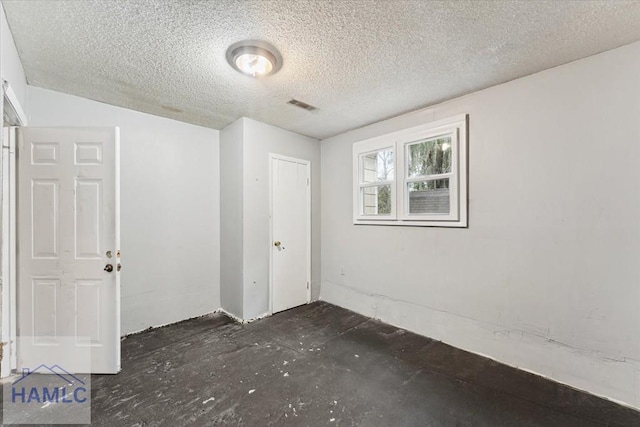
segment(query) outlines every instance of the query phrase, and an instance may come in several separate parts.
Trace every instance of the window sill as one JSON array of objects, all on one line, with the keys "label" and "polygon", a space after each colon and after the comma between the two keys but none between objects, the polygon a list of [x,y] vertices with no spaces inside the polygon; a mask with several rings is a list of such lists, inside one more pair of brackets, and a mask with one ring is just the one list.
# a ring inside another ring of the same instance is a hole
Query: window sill
[{"label": "window sill", "polygon": [[405,221],[401,220],[357,220],[353,221],[353,225],[367,225],[398,226],[409,226],[432,227],[455,228],[468,228],[468,225],[466,221],[430,221],[408,220]]}]

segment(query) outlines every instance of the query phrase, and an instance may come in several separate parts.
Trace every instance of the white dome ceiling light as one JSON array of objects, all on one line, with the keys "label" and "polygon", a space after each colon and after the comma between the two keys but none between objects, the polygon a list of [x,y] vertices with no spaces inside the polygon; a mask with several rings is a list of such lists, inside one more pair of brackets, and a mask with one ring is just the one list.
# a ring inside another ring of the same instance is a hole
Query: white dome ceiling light
[{"label": "white dome ceiling light", "polygon": [[278,71],[282,65],[282,57],[278,51],[271,45],[265,42],[256,40],[247,40],[233,44],[227,49],[226,58],[230,65],[236,70],[253,77],[261,77],[272,74]]}]

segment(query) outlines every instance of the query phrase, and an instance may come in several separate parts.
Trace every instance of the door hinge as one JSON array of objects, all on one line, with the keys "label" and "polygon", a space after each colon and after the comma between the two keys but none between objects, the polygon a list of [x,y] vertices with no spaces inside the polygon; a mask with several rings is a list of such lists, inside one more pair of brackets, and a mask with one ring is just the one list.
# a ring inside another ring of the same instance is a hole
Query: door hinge
[{"label": "door hinge", "polygon": [[307,289],[309,289],[309,282],[307,282]]},{"label": "door hinge", "polygon": [[307,177],[307,185],[309,185],[310,181],[309,177],[308,179]]}]

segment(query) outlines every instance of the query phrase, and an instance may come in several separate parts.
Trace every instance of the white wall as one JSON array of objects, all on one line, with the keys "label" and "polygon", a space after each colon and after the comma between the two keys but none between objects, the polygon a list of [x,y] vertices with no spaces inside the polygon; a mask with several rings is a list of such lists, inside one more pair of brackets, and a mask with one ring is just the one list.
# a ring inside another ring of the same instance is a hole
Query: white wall
[{"label": "white wall", "polygon": [[320,277],[320,193],[321,186],[320,171],[320,144],[318,140],[307,137],[250,119],[243,118],[244,128],[244,190],[243,194],[244,228],[243,244],[244,258],[244,315],[244,319],[252,319],[267,313],[269,309],[269,253],[270,249],[269,230],[269,153],[273,153],[311,161],[311,253],[311,279],[312,299],[316,299],[319,293]]},{"label": "white wall", "polygon": [[221,282],[222,308],[240,318],[249,321],[269,313],[269,254],[270,248],[269,225],[269,152],[311,161],[311,192],[312,250],[311,281],[312,299],[317,299],[320,291],[320,144],[317,140],[246,118],[240,118],[221,131],[221,183],[222,275]]},{"label": "white wall", "polygon": [[243,319],[243,160],[243,139],[244,121],[240,119],[225,127],[220,133],[220,180],[222,184],[220,189],[221,253],[221,268],[220,291],[222,308],[238,318]]},{"label": "white wall", "polygon": [[25,75],[10,29],[8,25],[3,7],[0,4],[0,66],[2,79],[8,81],[23,109],[27,111],[26,95],[27,89],[27,83]]},{"label": "white wall", "polygon": [[[640,166],[640,42],[422,110],[324,140],[322,144],[322,278],[321,299],[498,360],[640,408]],[[461,113],[469,113],[469,229],[378,226],[356,226],[352,224],[352,142]]]},{"label": "white wall", "polygon": [[28,86],[29,126],[119,126],[121,130],[121,211],[122,277],[122,330],[123,334],[212,312],[220,307],[219,190],[219,131],[141,113],[39,88]]}]

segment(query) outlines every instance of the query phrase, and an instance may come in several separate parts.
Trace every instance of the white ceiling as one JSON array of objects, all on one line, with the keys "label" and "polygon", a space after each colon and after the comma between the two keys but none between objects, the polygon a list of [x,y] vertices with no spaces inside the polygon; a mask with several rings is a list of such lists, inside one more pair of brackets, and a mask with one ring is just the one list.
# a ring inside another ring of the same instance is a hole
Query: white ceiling
[{"label": "white ceiling", "polygon": [[[196,1],[192,0],[50,1],[2,1],[30,84],[137,110],[218,129],[244,116],[320,139],[632,42],[640,40],[640,1],[425,1],[379,0],[238,0]],[[262,39],[276,46],[284,58],[283,68],[275,75],[258,80],[237,73],[225,61],[225,51],[232,43],[246,39]],[[312,113],[286,104],[293,97],[319,108]]]}]

